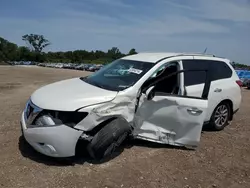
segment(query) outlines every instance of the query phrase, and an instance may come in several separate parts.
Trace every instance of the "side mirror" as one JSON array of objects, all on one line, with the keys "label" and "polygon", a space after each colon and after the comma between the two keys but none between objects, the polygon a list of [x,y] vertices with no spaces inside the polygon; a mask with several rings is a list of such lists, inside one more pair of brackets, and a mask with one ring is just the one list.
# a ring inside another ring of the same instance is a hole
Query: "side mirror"
[{"label": "side mirror", "polygon": [[154,96],[154,90],[153,90],[155,86],[152,86],[146,90],[145,94],[147,98],[147,100],[151,100]]}]

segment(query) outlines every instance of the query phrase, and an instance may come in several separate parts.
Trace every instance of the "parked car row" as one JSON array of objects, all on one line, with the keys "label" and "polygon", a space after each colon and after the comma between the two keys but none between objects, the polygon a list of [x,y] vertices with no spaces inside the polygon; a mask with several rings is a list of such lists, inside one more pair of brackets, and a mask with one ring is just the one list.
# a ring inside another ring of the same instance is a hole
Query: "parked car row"
[{"label": "parked car row", "polygon": [[89,71],[94,72],[102,68],[105,65],[97,64],[92,64],[80,63],[82,64],[76,63],[40,63],[29,61],[13,61],[11,62],[7,62],[11,65],[35,65],[44,67],[57,68],[69,69],[80,70]]},{"label": "parked car row", "polygon": [[39,63],[38,66],[54,68],[62,68],[67,69],[82,70],[94,72],[102,68],[103,66],[104,65],[96,64],[83,64],[67,63]]},{"label": "parked car row", "polygon": [[11,61],[13,62],[8,62],[9,64],[14,65],[37,65],[37,63],[36,62],[28,61]]}]

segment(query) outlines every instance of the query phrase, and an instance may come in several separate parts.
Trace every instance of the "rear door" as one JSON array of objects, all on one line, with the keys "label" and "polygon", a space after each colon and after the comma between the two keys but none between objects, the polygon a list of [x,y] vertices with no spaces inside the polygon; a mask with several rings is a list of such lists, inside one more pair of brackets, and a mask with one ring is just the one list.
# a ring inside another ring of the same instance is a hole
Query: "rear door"
[{"label": "rear door", "polygon": [[[134,136],[138,138],[166,144],[181,146],[196,147],[200,140],[201,132],[206,113],[208,106],[208,101],[207,99],[210,86],[210,82],[211,82],[207,76],[204,89],[199,97],[193,96],[187,96],[168,93],[164,93],[152,90],[156,85],[158,81],[156,80],[151,84],[147,84],[147,88],[142,88],[142,91],[147,89],[146,94],[142,94],[141,98],[142,104],[138,108],[136,112],[135,119],[135,125]],[[166,88],[167,86],[167,81],[168,77],[164,78],[159,78],[159,80],[166,79]],[[179,75],[183,74],[183,70],[175,74]],[[207,75],[207,70],[202,72]],[[150,96],[147,99],[146,96]]]},{"label": "rear door", "polygon": [[199,63],[205,64],[209,67],[211,75],[211,84],[209,93],[208,98],[208,109],[207,114],[206,121],[209,121],[212,114],[217,105],[222,101],[226,99],[234,100],[230,97],[237,94],[234,94],[235,91],[238,91],[234,88],[238,89],[238,86],[235,81],[232,80],[232,75],[233,73],[231,68],[224,62],[220,60],[215,58],[213,59],[211,58],[210,60],[204,59],[207,57],[195,57],[195,60],[199,61]]}]

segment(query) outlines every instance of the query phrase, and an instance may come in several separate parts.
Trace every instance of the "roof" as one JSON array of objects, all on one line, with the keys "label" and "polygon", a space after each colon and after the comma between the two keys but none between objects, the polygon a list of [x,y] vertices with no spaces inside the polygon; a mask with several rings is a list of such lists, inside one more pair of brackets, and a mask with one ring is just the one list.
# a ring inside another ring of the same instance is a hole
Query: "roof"
[{"label": "roof", "polygon": [[160,60],[164,58],[173,57],[173,56],[186,55],[198,55],[207,56],[211,56],[216,57],[213,55],[197,53],[182,53],[166,52],[148,52],[146,53],[140,53],[133,55],[126,56],[121,59],[123,59],[139,61],[143,61],[153,63],[155,63]]},{"label": "roof", "polygon": [[148,62],[155,63],[160,60],[160,59],[169,57],[179,55],[176,53],[138,53],[138,54],[126,56],[121,59],[123,59],[139,61],[144,61]]}]

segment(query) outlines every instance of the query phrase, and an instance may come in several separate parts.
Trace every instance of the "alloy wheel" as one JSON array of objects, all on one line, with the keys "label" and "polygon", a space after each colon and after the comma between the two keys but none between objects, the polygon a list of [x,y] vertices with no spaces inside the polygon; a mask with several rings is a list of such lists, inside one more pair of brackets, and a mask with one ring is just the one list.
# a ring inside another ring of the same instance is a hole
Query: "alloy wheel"
[{"label": "alloy wheel", "polygon": [[224,104],[222,105],[221,105],[217,108],[215,112],[214,119],[216,126],[220,127],[224,126],[228,119],[229,113],[227,106]]}]

